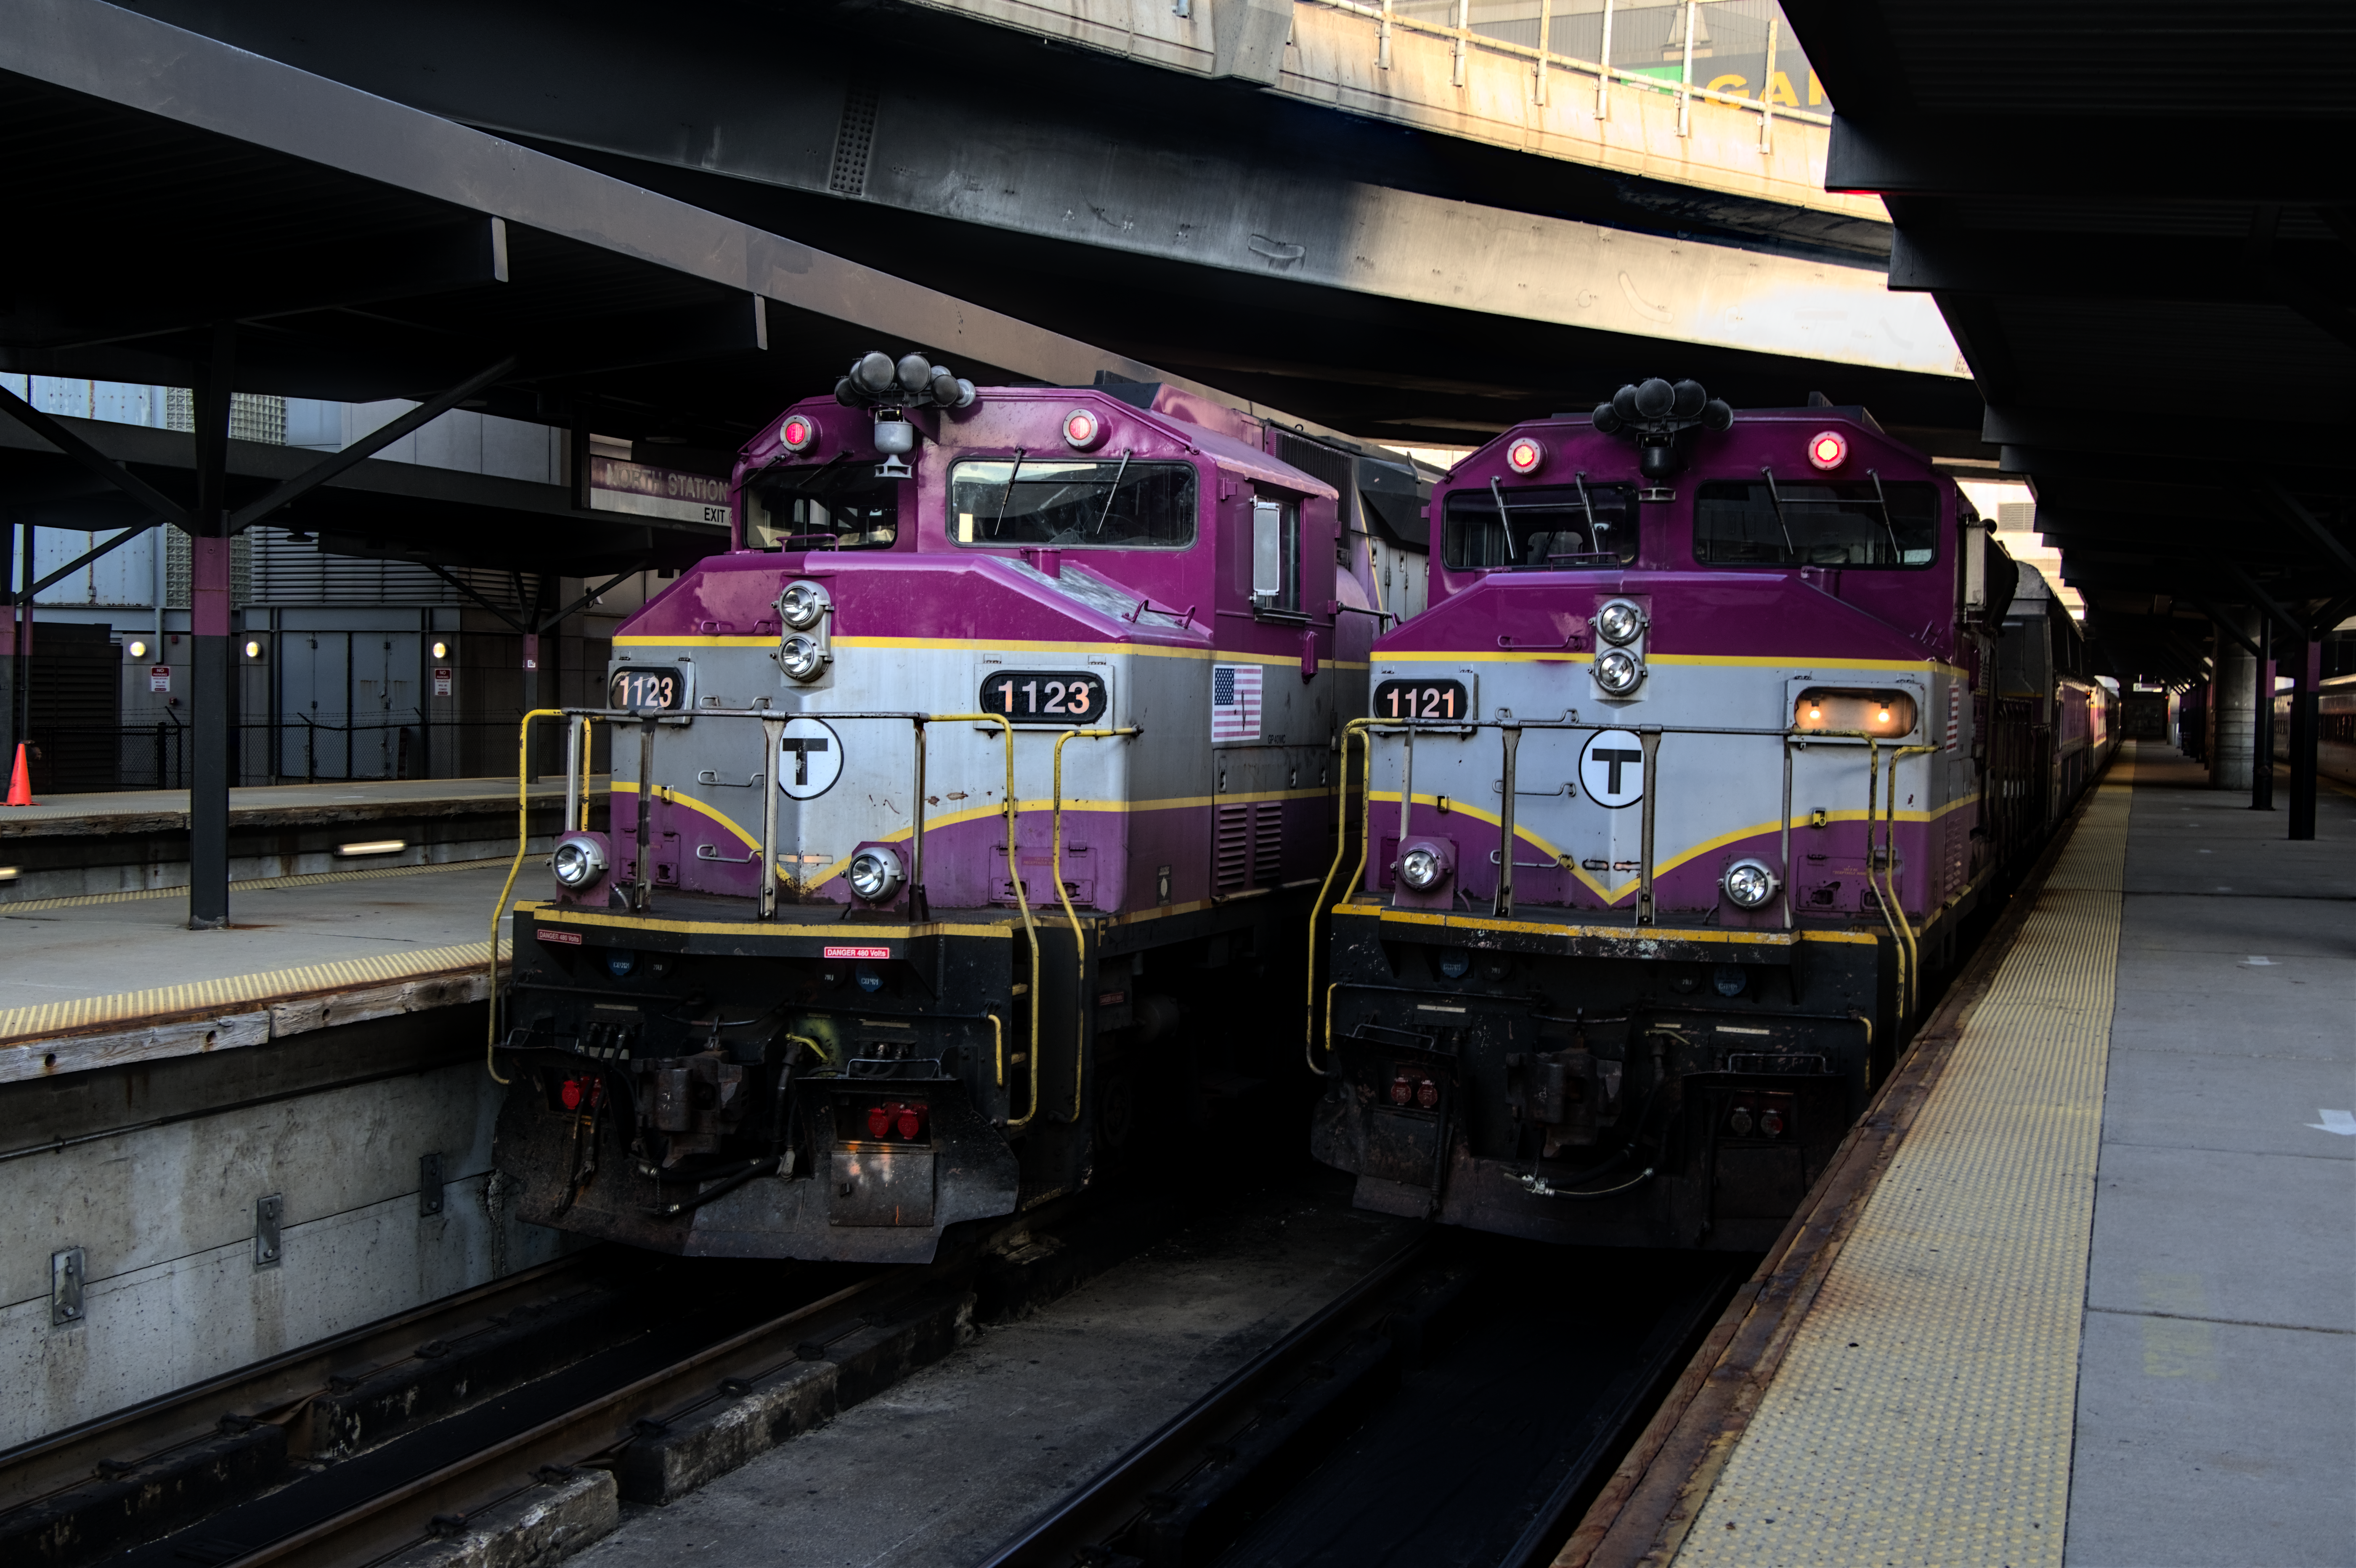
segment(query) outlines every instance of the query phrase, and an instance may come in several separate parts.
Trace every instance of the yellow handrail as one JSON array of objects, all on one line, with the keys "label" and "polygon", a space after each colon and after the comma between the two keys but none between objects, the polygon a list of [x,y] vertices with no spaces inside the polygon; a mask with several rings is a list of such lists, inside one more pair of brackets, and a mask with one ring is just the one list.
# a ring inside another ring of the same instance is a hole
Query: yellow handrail
[{"label": "yellow handrail", "polygon": [[594,770],[592,760],[594,720],[584,715],[581,720],[580,748],[581,768],[577,830],[587,831],[590,823],[592,789],[589,782]]},{"label": "yellow handrail", "polygon": [[1016,857],[1019,811],[1015,790],[1012,725],[1006,716],[980,713],[926,715],[926,723],[989,722],[1001,726],[1006,749],[1005,781],[1005,812],[1007,830],[1007,862],[1014,896],[1025,928],[1031,963],[1029,988],[1031,1019],[1030,1038],[1031,1093],[1029,1108],[1022,1118],[1009,1121],[1005,1130],[1010,1136],[1024,1129],[1038,1113],[1040,1098],[1040,1034],[1039,1029],[1040,951],[1036,928],[1027,902]]},{"label": "yellow handrail", "polygon": [[[1313,1074],[1323,1076],[1327,1072],[1315,1060],[1317,1012],[1315,983],[1319,923],[1326,897],[1346,853],[1347,837],[1346,827],[1350,742],[1354,734],[1361,740],[1366,774],[1365,810],[1359,866],[1348,886],[1354,890],[1362,878],[1367,852],[1365,837],[1370,829],[1372,763],[1370,718],[1349,720],[1341,737],[1335,855],[1311,908],[1308,924],[1308,952],[1304,1061]],[[1325,1053],[1331,1054],[1331,993],[1329,989],[1326,1010]]]},{"label": "yellow handrail", "polygon": [[[1088,987],[1086,983],[1086,945],[1084,931],[1068,896],[1061,872],[1062,822],[1061,772],[1063,748],[1071,739],[1129,736],[1141,732],[1136,726],[1108,729],[1067,731],[1059,735],[1053,754],[1053,828],[1051,868],[1057,896],[1074,932],[1077,1005],[1076,1030],[1075,1040],[1075,1084],[1072,1120],[1076,1124],[1084,1107],[1084,1070],[1088,1016]],[[1038,1046],[1035,1027],[1033,1059],[1034,1091],[1039,1072]]]},{"label": "yellow handrail", "polygon": [[[519,828],[517,850],[499,898],[491,916],[487,970],[487,985],[486,1067],[494,1081],[504,1085],[511,1081],[498,1072],[494,1057],[498,1036],[498,941],[508,901],[528,850],[529,726],[536,719],[564,716],[562,709],[532,709],[521,717],[519,733]],[[569,800],[558,817],[561,824],[571,816]]]},{"label": "yellow handrail", "polygon": [[[1884,837],[1887,856],[1883,870],[1889,892],[1889,906],[1897,906],[1899,895],[1895,874],[1894,828],[1899,762],[1907,756],[1934,752],[1943,749],[1935,744],[1894,748],[1891,755]],[[1901,1018],[1912,1016],[1919,976],[1919,946],[1912,919],[1900,908],[1895,910],[1905,949],[1900,973]],[[1869,878],[1871,874],[1870,826],[1869,822]]]}]

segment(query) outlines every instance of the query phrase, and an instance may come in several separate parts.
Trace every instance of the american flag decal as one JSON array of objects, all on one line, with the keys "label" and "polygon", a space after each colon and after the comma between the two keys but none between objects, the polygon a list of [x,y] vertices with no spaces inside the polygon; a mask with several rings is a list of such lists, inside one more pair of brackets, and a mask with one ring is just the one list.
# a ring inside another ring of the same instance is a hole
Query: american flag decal
[{"label": "american flag decal", "polygon": [[1257,665],[1215,665],[1211,734],[1212,742],[1258,741],[1260,733],[1262,669]]}]

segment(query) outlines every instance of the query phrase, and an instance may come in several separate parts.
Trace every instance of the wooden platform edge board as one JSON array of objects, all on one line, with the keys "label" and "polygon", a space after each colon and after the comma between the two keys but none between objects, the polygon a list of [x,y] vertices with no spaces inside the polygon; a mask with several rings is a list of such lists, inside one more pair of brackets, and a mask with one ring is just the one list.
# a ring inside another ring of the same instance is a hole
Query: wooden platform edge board
[{"label": "wooden platform edge board", "polygon": [[488,995],[488,976],[480,966],[440,970],[369,986],[329,989],[261,1002],[248,1000],[180,1018],[145,1021],[127,1029],[112,1021],[74,1032],[0,1045],[0,1083],[46,1078],[145,1061],[256,1046],[312,1030],[483,1000]]},{"label": "wooden platform edge board", "polygon": [[1938,1080],[1973,1008],[1986,996],[2017,934],[2108,773],[2095,778],[2031,867],[1977,949],[1754,1273],[1734,1296],[1647,1426],[1553,1561],[1552,1568],[1658,1568],[1673,1560],[1750,1422],[1848,1235]]}]

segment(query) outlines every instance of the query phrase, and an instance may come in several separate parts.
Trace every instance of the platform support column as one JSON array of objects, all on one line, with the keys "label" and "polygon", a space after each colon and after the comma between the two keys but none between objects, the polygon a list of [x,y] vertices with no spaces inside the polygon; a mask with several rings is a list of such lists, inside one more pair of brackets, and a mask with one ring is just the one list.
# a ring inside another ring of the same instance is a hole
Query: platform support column
[{"label": "platform support column", "polygon": [[191,723],[189,929],[220,929],[229,924],[229,816],[232,759],[236,752],[230,591],[231,537],[226,498],[226,463],[233,381],[234,325],[221,323],[214,328],[211,358],[194,389],[197,501],[191,514]]},{"label": "platform support column", "polygon": [[2309,635],[2297,664],[2297,683],[2291,699],[2289,836],[2290,840],[2313,840],[2316,837],[2319,715],[2319,688],[2323,652],[2320,635]]},{"label": "platform support column", "polygon": [[2252,741],[2252,810],[2274,810],[2275,663],[2274,653],[2274,624],[2272,616],[2260,613],[2256,628],[2258,648],[2254,680],[2254,731]]},{"label": "platform support column", "polygon": [[2211,689],[2213,726],[2209,760],[2211,788],[2231,791],[2249,790],[2253,784],[2252,762],[2256,737],[2255,696],[2257,675],[2253,613],[2219,607],[2214,613],[2217,632],[2215,652],[2216,668]]}]

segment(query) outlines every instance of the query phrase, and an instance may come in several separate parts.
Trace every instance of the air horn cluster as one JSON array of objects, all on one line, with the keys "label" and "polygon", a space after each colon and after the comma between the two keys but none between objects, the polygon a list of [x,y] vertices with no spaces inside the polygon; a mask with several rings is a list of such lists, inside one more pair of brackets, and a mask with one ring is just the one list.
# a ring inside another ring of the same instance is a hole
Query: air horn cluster
[{"label": "air horn cluster", "polygon": [[1609,401],[1598,405],[1591,415],[1594,428],[1602,433],[1628,435],[1639,448],[1640,470],[1645,478],[1659,481],[1683,469],[1695,429],[1723,432],[1730,428],[1734,412],[1724,400],[1711,398],[1698,382],[1685,379],[1673,384],[1657,377],[1622,387]]},{"label": "air horn cluster", "polygon": [[972,405],[977,395],[973,384],[913,351],[895,361],[881,351],[872,351],[861,357],[834,388],[837,400],[845,406],[881,409],[929,408],[961,409]]}]

